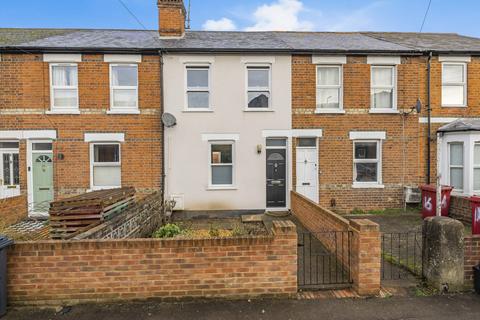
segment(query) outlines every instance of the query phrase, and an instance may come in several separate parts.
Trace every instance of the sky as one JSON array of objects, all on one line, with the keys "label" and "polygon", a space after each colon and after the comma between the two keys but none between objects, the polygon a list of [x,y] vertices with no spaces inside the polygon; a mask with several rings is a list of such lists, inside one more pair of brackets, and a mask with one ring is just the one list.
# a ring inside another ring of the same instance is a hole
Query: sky
[{"label": "sky", "polygon": [[[191,29],[196,30],[213,30],[228,31],[232,30],[249,31],[271,30],[320,31],[420,31],[429,0],[191,0]],[[158,19],[156,0],[0,0],[0,27],[33,28],[97,28],[120,29],[157,29]],[[453,32],[471,36],[480,37],[480,0],[433,0],[423,30],[425,32]],[[122,6],[121,1],[129,8],[138,19],[140,23]]]}]

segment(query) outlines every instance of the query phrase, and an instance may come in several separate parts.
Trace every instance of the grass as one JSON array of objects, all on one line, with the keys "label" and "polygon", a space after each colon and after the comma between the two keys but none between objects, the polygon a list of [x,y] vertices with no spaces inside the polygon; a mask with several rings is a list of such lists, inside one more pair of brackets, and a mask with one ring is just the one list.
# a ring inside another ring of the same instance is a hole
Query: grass
[{"label": "grass", "polygon": [[418,207],[408,207],[407,206],[406,211],[402,208],[390,208],[374,210],[368,210],[366,211],[361,209],[355,208],[350,212],[350,214],[355,215],[394,215],[415,214],[419,214],[420,208]]},{"label": "grass", "polygon": [[232,229],[228,228],[222,227],[214,223],[211,223],[208,229],[196,229],[191,226],[187,226],[186,224],[179,223],[169,224],[163,226],[153,233],[152,238],[163,238],[186,239],[225,238],[235,237],[239,237],[249,235],[249,231],[245,227],[243,224],[239,223],[234,225]]}]

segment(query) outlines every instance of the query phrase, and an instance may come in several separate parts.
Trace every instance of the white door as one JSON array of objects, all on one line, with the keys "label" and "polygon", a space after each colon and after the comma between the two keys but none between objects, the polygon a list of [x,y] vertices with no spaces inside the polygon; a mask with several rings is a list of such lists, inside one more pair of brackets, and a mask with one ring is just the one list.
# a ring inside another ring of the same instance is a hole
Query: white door
[{"label": "white door", "polygon": [[297,192],[303,195],[318,204],[319,199],[318,188],[318,155],[316,143],[316,139],[304,138],[299,140],[296,155],[296,171],[297,175],[296,183],[297,181],[296,188]]}]

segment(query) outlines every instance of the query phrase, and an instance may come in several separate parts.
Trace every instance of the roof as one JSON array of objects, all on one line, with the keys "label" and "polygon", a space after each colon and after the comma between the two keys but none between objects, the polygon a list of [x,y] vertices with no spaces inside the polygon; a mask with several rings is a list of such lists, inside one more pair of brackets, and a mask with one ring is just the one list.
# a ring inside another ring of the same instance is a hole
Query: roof
[{"label": "roof", "polygon": [[373,52],[382,53],[420,53],[426,51],[458,53],[480,53],[480,39],[449,33],[393,33],[371,32],[224,32],[202,31],[187,31],[184,37],[179,39],[170,39],[160,38],[157,30],[120,30],[98,29],[8,29],[0,29],[0,50],[76,51],[95,50],[110,51],[143,51],[164,49],[168,51],[222,51],[226,52],[241,51],[324,52],[367,53]]},{"label": "roof", "polygon": [[438,132],[448,133],[457,132],[476,131],[480,131],[480,119],[473,119],[465,118],[463,119],[459,119],[453,122],[443,126],[442,127],[438,129]]}]

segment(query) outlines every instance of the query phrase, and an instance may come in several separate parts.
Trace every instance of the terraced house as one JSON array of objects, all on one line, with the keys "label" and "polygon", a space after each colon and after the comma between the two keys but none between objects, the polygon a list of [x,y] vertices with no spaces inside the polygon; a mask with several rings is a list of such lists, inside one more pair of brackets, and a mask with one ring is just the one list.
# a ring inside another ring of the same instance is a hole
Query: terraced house
[{"label": "terraced house", "polygon": [[480,142],[477,119],[480,115],[480,40],[455,34],[287,32],[213,32],[185,30],[185,10],[182,0],[159,0],[159,30],[134,30],[0,29],[0,193],[2,214],[12,221],[25,215],[44,216],[50,200],[91,190],[131,186],[144,193],[162,188],[166,199],[175,199],[175,209],[192,211],[287,210],[290,206],[290,190],[295,190],[315,202],[338,211],[401,207],[413,187],[436,179],[437,129],[443,126],[439,153],[443,182],[454,186],[459,196],[480,193]]}]

